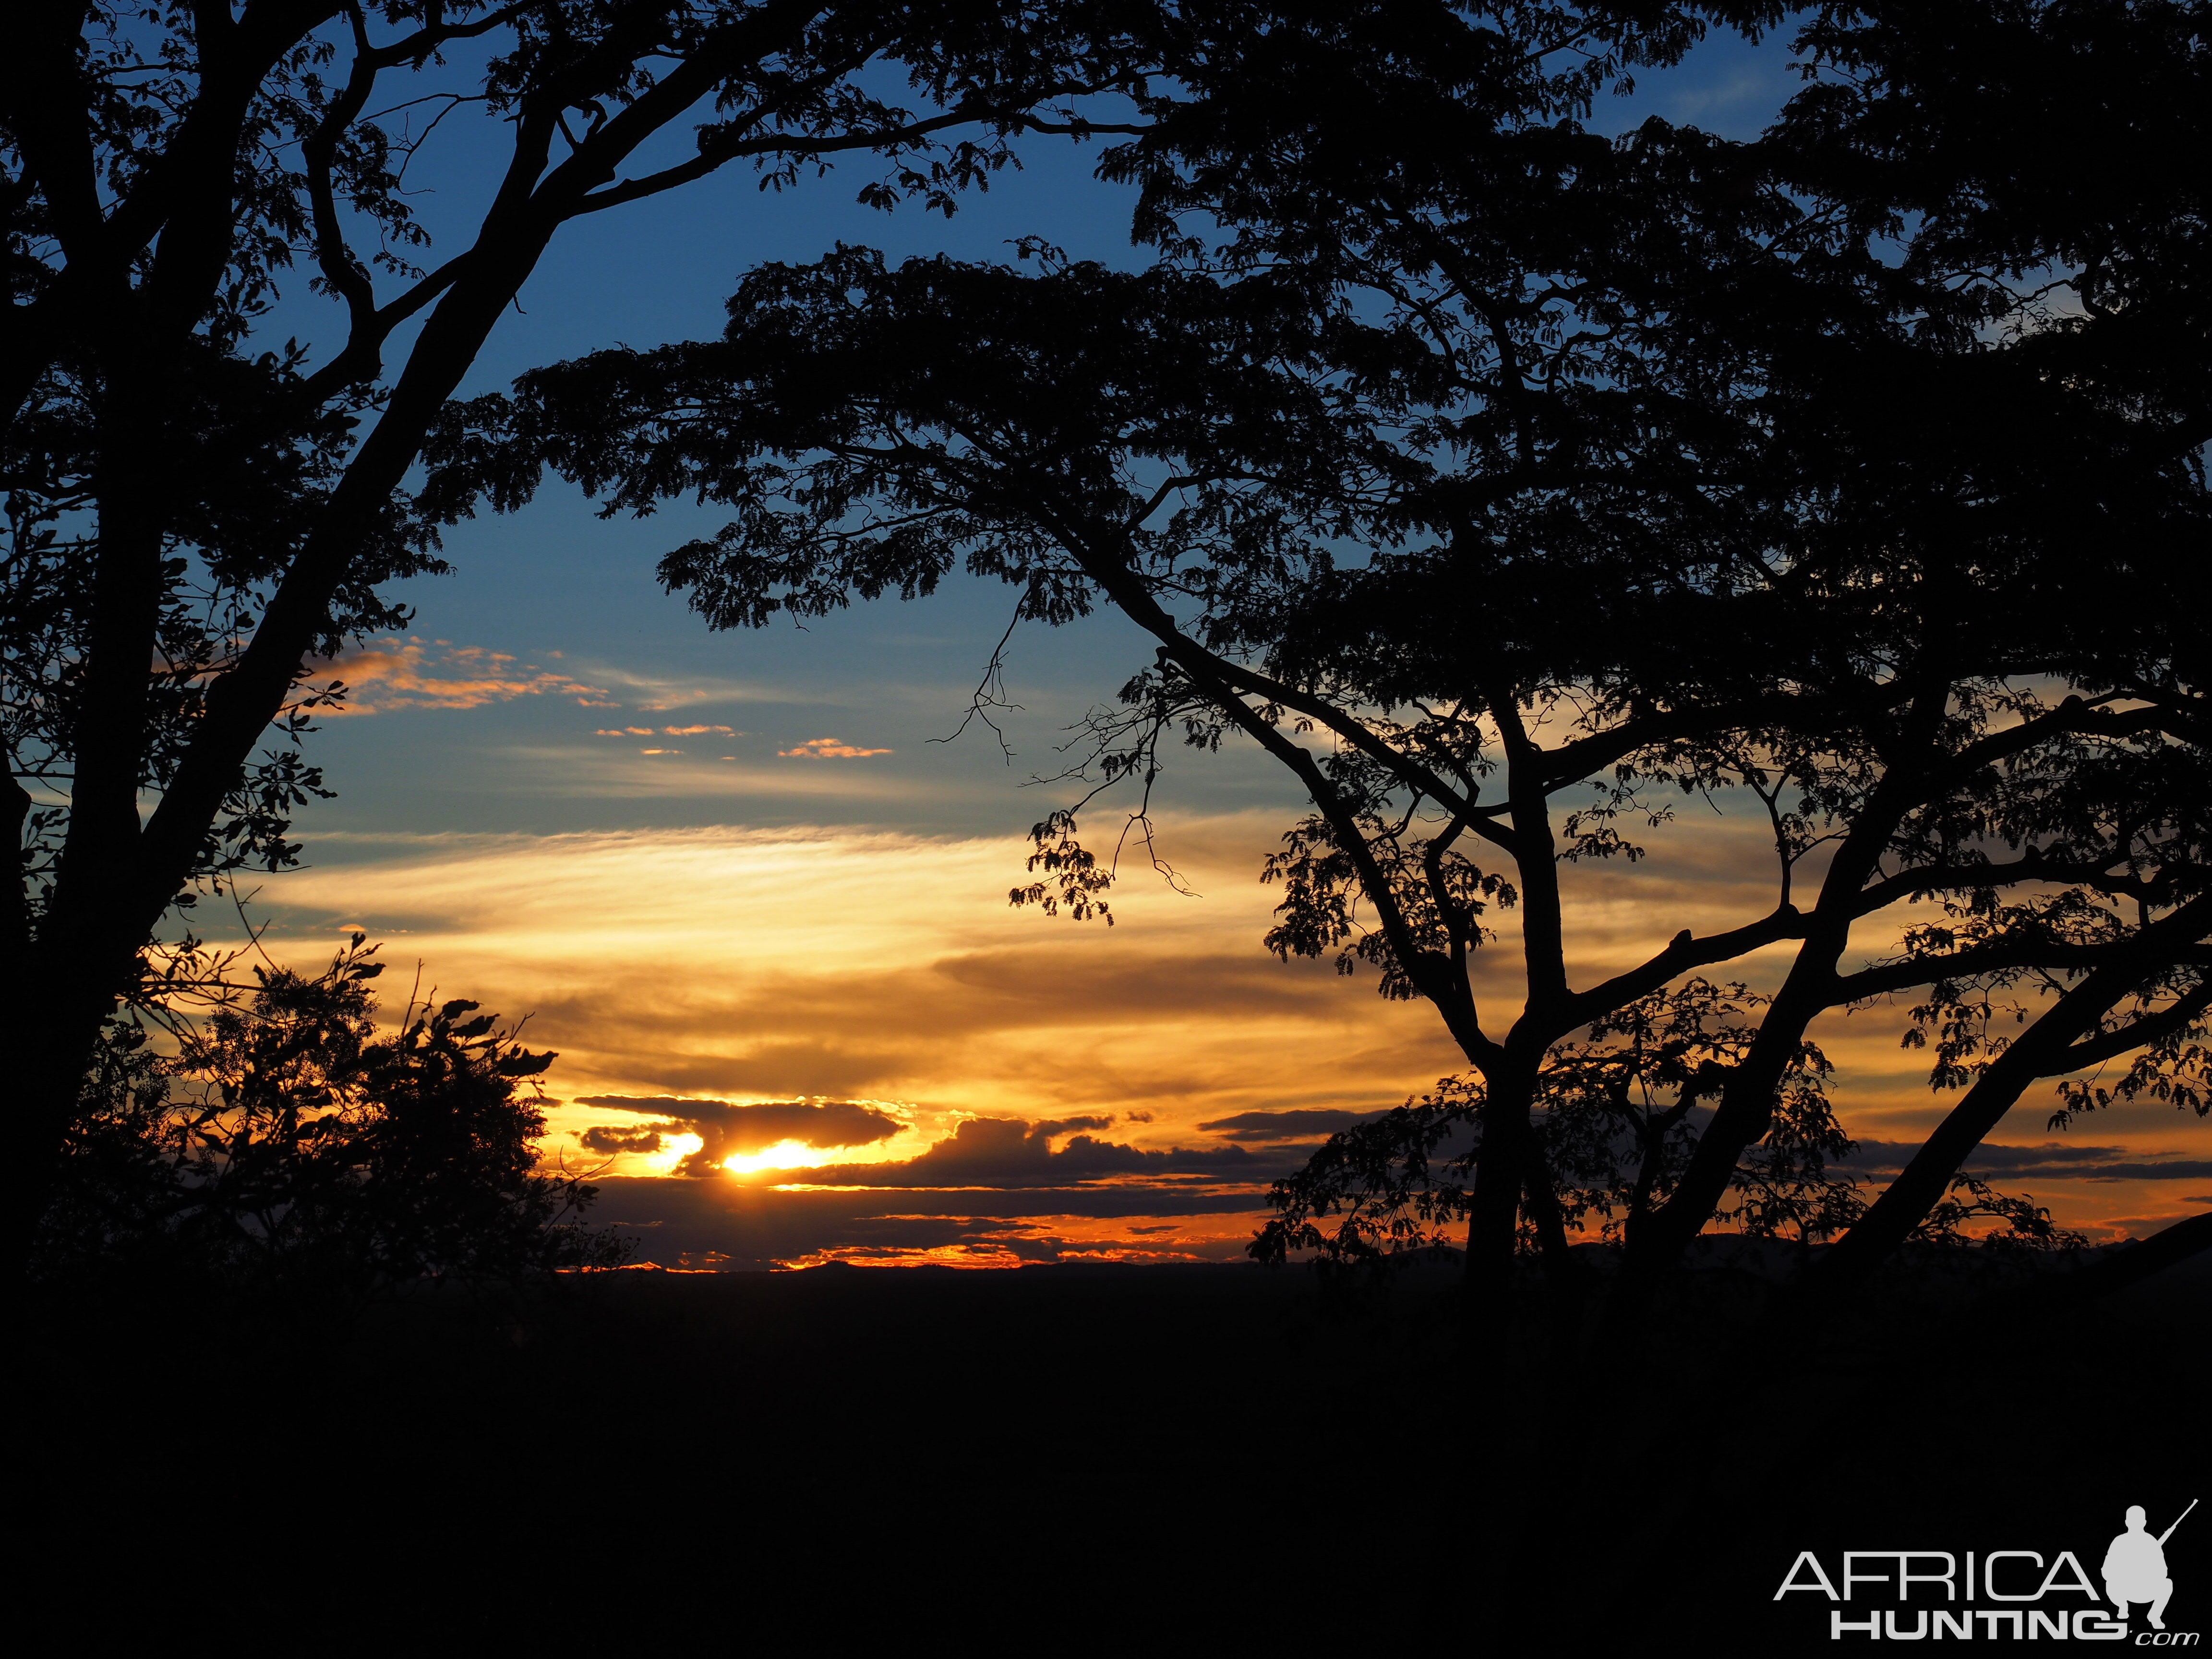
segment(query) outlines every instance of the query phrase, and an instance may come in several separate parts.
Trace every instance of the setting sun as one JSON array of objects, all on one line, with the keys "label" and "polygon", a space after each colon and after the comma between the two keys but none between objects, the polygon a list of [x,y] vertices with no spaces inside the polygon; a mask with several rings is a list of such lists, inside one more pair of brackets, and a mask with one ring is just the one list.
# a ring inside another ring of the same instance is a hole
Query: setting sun
[{"label": "setting sun", "polygon": [[721,1167],[734,1174],[747,1174],[767,1170],[817,1167],[825,1161],[822,1152],[801,1140],[787,1139],[756,1153],[735,1155],[724,1160]]}]

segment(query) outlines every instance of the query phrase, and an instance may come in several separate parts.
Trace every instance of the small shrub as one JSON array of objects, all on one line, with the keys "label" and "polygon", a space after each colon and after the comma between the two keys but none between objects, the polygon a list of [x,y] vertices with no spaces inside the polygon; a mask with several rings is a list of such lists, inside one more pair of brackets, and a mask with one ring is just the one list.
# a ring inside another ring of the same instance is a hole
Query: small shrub
[{"label": "small shrub", "polygon": [[344,1304],[422,1280],[508,1280],[572,1266],[614,1265],[628,1253],[626,1243],[580,1220],[597,1191],[574,1172],[542,1168],[536,1150],[545,1129],[540,1078],[556,1055],[526,1050],[514,1029],[466,1000],[408,1005],[396,1032],[379,1034],[371,983],[383,969],[358,933],[319,975],[257,969],[258,988],[245,1003],[219,1009],[186,1035],[173,1056],[155,1053],[139,1025],[117,1022],[87,1083],[89,1109],[80,1116],[40,1240],[38,1266],[47,1278],[88,1269],[185,1271],[249,1289],[309,1293]]}]

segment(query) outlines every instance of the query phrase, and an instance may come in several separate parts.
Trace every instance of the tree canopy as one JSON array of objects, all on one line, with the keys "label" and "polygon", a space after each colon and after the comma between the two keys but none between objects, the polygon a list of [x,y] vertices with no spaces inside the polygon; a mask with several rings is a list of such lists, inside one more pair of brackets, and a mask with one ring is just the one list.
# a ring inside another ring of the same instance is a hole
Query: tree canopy
[{"label": "tree canopy", "polygon": [[596,1192],[575,1173],[540,1168],[538,1143],[546,1131],[539,1079],[556,1056],[528,1049],[473,1000],[409,998],[395,1029],[379,1032],[373,983],[384,967],[358,933],[319,974],[258,967],[252,992],[189,1028],[173,1054],[150,1046],[145,1025],[119,1021],[109,1027],[84,1112],[71,1127],[58,1185],[38,1238],[34,1270],[64,1284],[113,1270],[244,1290],[331,1316],[353,1310],[364,1297],[430,1279],[504,1281],[562,1267],[614,1265],[627,1254],[627,1241],[580,1224]]},{"label": "tree canopy", "polygon": [[[0,951],[32,1138],[56,1155],[115,999],[156,994],[149,945],[166,915],[238,870],[289,864],[291,812],[325,785],[297,742],[343,686],[313,677],[313,659],[409,614],[381,585],[441,567],[436,523],[407,487],[425,434],[555,236],[617,223],[623,206],[740,166],[781,189],[846,155],[864,162],[863,198],[951,209],[960,190],[1006,162],[1022,134],[1085,132],[1085,98],[1140,84],[1159,14],[1151,6],[594,0],[245,0],[244,4],[130,6],[86,0],[10,17],[0,70],[0,172],[10,310],[0,359],[0,477],[7,495],[3,723],[21,862],[0,916]],[[497,136],[504,166],[471,230],[434,256],[404,181],[411,158],[441,124],[472,120]],[[337,337],[271,348],[271,306],[313,294],[330,301]],[[642,164],[649,140],[690,123],[693,153],[663,167]]]},{"label": "tree canopy", "polygon": [[[1117,273],[1030,247],[1028,269],[882,259],[860,248],[746,279],[721,340],[583,358],[455,411],[431,451],[439,511],[516,504],[550,465],[623,512],[687,492],[735,510],[720,535],[672,550],[661,574],[718,628],[930,589],[957,568],[1018,586],[1024,616],[1054,623],[1110,603],[1155,637],[1158,656],[1093,722],[1095,777],[1151,789],[1169,748],[1243,737],[1279,759],[1314,803],[1266,872],[1285,891],[1273,949],[1375,965],[1384,994],[1428,999],[1474,1067],[1473,1079],[1323,1157],[1278,1198],[1298,1242],[1348,1243],[1311,1228],[1361,1190],[1413,1194],[1440,1124],[1473,1129],[1468,1187],[1417,1200],[1408,1243],[1463,1220],[1476,1280],[1499,1286],[1524,1234],[1575,1284],[1564,1220],[1600,1191],[1626,1247],[1626,1304],[1726,1206],[1742,1227],[1841,1238],[1819,1279],[1850,1284],[1910,1236],[1979,1210],[2035,1233],[2034,1212],[1963,1177],[1963,1158],[2033,1085],[2131,1056],[2126,1088],[2203,1108],[2207,975],[2206,570],[2208,51],[2201,7],[2112,3],[1826,8],[1793,38],[1804,84],[1766,133],[1738,142],[1652,118],[1616,140],[1590,130],[1592,100],[1692,38],[1693,14],[1587,53],[1560,46],[1559,9],[1436,15],[1427,33],[1356,10],[1308,13],[1168,63],[1180,92],[1104,167],[1139,183],[1155,269]],[[1681,795],[1741,800],[1771,827],[1774,902],[1717,933],[1653,939],[1636,966],[1577,984],[1563,866],[1638,856]],[[1811,1024],[1827,1011],[1906,994],[1957,1106],[1871,1206],[1836,1202]],[[1076,836],[1079,800],[1039,826],[1032,897],[1096,912],[1109,876]],[[1483,1006],[1474,964],[1508,911],[1521,956],[1519,1006]],[[1705,973],[1770,945],[1791,952],[1777,986],[1755,1004]]]}]

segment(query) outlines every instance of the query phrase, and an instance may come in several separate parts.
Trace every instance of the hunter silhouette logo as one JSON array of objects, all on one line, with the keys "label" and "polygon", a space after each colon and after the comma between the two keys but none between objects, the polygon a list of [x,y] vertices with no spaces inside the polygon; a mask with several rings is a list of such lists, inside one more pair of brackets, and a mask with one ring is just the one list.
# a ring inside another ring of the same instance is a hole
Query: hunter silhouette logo
[{"label": "hunter silhouette logo", "polygon": [[2107,1595],[2121,1620],[2127,1620],[2130,1603],[2149,1602],[2148,1621],[2154,1631],[2164,1631],[2163,1613],[2172,1593],[2172,1584],[2166,1570],[2163,1546],[2198,1501],[2192,1498],[2187,1510],[2154,1540],[2146,1533],[2147,1516],[2142,1505],[2131,1505],[2125,1513],[2126,1531],[2113,1539],[2104,1559],[2102,1575]]},{"label": "hunter silhouette logo", "polygon": [[[1844,1551],[1833,1577],[1814,1551],[1801,1551],[1772,1597],[1778,1602],[1802,1591],[1828,1601],[1831,1640],[1859,1635],[1871,1639],[2045,1639],[2130,1642],[2137,1647],[2194,1647],[2198,1632],[2167,1631],[2164,1616],[2175,1589],[2164,1547],[2198,1504],[2193,1498],[2162,1533],[2149,1533],[2148,1510],[2139,1504],[2124,1510],[2124,1530],[2112,1538],[2100,1562],[2101,1594],[2075,1551],[2010,1549],[1957,1553],[1931,1549]],[[2131,1608],[2143,1608],[2144,1626],[2130,1630]]]}]

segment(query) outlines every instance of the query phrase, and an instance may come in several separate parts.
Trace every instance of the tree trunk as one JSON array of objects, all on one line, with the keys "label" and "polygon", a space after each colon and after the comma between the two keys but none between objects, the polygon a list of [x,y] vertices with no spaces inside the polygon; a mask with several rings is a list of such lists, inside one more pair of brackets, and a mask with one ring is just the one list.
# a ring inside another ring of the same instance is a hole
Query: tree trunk
[{"label": "tree trunk", "polygon": [[1463,1280],[1470,1327],[1490,1330],[1502,1339],[1510,1327],[1517,1229],[1533,1136],[1531,1113],[1535,1080],[1532,1067],[1497,1066],[1486,1074],[1486,1094],[1481,1110],[1482,1139],[1475,1165],[1475,1180],[1470,1203]]}]

